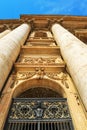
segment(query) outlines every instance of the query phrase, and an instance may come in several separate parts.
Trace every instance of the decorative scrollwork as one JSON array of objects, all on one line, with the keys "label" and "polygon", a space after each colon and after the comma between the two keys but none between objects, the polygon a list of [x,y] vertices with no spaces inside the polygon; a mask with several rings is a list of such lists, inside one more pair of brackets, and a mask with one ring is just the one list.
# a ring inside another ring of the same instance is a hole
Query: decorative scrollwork
[{"label": "decorative scrollwork", "polygon": [[49,119],[50,118],[56,119],[57,118],[69,118],[70,115],[69,114],[66,103],[64,102],[57,102],[49,103],[48,101],[47,106],[48,106],[44,113],[44,117],[42,118],[46,118],[45,117]]},{"label": "decorative scrollwork", "polygon": [[18,85],[19,81],[15,79],[14,80],[11,85],[10,88],[13,88]]},{"label": "decorative scrollwork", "polygon": [[25,80],[34,76],[35,74],[35,72],[28,72],[22,71],[24,72],[17,72],[17,74],[16,75],[12,75],[12,79],[13,81],[10,87],[11,88],[13,88],[19,84],[20,80]]},{"label": "decorative scrollwork", "polygon": [[27,119],[36,118],[34,116],[34,112],[32,110],[32,103],[28,102],[24,101],[26,102],[15,102],[14,101],[13,106],[11,110],[11,114],[9,118],[12,119]]},{"label": "decorative scrollwork", "polygon": [[49,58],[37,57],[39,58],[33,57],[20,57],[18,62],[22,63],[33,64],[35,65],[40,64],[47,65],[52,64],[56,64],[54,65],[59,64],[63,63],[62,59],[60,58],[62,57],[53,57]]},{"label": "decorative scrollwork", "polygon": [[26,120],[24,119],[30,120],[34,120],[38,119],[42,120],[43,118],[44,120],[53,119],[51,120],[66,118],[70,118],[69,110],[68,109],[67,102],[62,100],[42,100],[38,99],[40,100],[35,99],[29,100],[30,99],[25,100],[27,99],[23,100],[18,100],[17,98],[17,101],[14,101],[12,106],[11,111],[9,118],[10,119],[15,120],[13,119],[18,120]]},{"label": "decorative scrollwork", "polygon": [[46,72],[46,76],[48,76],[50,78],[57,80],[66,80],[67,79],[67,75],[65,73],[61,72]]},{"label": "decorative scrollwork", "polygon": [[35,74],[35,72],[18,72],[17,75],[16,79],[22,80],[30,78],[34,76]]}]

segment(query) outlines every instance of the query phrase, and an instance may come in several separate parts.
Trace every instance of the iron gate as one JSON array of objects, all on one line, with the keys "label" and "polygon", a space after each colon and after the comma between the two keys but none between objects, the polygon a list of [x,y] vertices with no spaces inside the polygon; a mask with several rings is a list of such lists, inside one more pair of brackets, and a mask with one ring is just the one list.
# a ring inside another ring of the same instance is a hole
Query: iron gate
[{"label": "iron gate", "polygon": [[17,99],[13,99],[11,109],[10,109],[8,117],[4,130],[74,130],[71,117],[69,111],[67,103],[67,100],[64,98],[58,98],[42,99],[36,98],[38,99],[32,98],[34,99],[28,98],[15,98]]}]

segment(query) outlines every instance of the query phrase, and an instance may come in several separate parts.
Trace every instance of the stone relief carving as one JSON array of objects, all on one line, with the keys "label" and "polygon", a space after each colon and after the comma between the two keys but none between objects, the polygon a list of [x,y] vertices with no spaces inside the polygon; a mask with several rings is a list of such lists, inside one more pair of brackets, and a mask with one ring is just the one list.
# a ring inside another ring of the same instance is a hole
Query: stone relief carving
[{"label": "stone relief carving", "polygon": [[51,72],[47,72],[46,75],[50,78],[57,80],[66,80],[67,79],[67,75],[65,73],[61,72],[53,72],[55,73]]},{"label": "stone relief carving", "polygon": [[13,82],[10,87],[11,88],[13,88],[18,85],[19,81],[21,80],[22,81],[30,78],[36,75],[37,80],[38,79],[42,79],[44,76],[45,75],[44,68],[39,68],[39,67],[34,70],[36,71],[28,72],[29,71],[25,72],[26,71],[17,72],[17,74],[16,75],[12,75],[12,78]]},{"label": "stone relief carving", "polygon": [[43,78],[45,74],[45,69],[43,68],[36,68],[36,74],[38,79],[43,79]]},{"label": "stone relief carving", "polygon": [[26,63],[31,65],[32,64],[44,64],[42,65],[46,64],[44,65],[52,64],[56,64],[54,65],[64,63],[62,59],[60,58],[62,57],[56,57],[46,58],[40,57],[38,58],[34,57],[36,58],[30,57],[24,57],[22,58],[23,57],[19,58],[18,62],[22,63]]},{"label": "stone relief carving", "polygon": [[78,94],[79,93],[73,92],[69,92],[73,95],[74,95],[75,98],[78,105],[80,105],[80,101],[81,103],[80,98]]},{"label": "stone relief carving", "polygon": [[68,90],[69,86],[67,82],[67,74],[62,72],[47,72],[46,75],[48,77],[55,80],[60,80],[63,85],[64,85]]},{"label": "stone relief carving", "polygon": [[37,75],[38,78],[41,79],[45,76],[46,76],[55,80],[61,80],[65,81],[67,78],[67,74],[66,74],[62,72],[46,72],[45,69],[46,68],[40,67],[37,68],[36,67],[34,72],[18,72],[16,78],[18,80],[23,80],[33,77],[35,75]]},{"label": "stone relief carving", "polygon": [[12,84],[11,84],[10,88],[13,88],[18,85],[19,81],[20,80],[14,79]]},{"label": "stone relief carving", "polygon": [[34,69],[36,70],[32,72],[18,72],[16,78],[18,80],[23,80],[28,79],[34,76],[35,75],[36,75],[38,79],[42,79],[45,74],[44,69],[45,68],[41,68],[39,67]]},{"label": "stone relief carving", "polygon": [[65,85],[67,89],[68,87],[69,89],[69,87],[66,81],[67,81],[67,74],[66,74],[62,72],[49,72],[45,71],[45,68],[43,67],[39,67],[35,68],[35,71],[30,71],[32,72],[27,71],[26,73],[26,71],[22,71],[18,72],[17,73],[16,75],[12,77],[13,82],[11,86],[11,88],[12,88],[20,83],[18,82],[21,81],[28,79],[33,78],[33,77],[39,79],[43,79],[45,75],[46,77],[47,75],[47,77],[52,79],[55,80],[61,80],[61,83]]},{"label": "stone relief carving", "polygon": [[10,88],[13,88],[18,85],[20,80],[22,81],[30,78],[35,75],[35,72],[17,72],[17,74],[16,75],[12,75],[12,79],[13,81],[12,86],[11,84]]},{"label": "stone relief carving", "polygon": [[22,80],[30,78],[35,75],[35,72],[18,72],[17,75],[16,79]]},{"label": "stone relief carving", "polygon": [[74,93],[76,100],[78,105],[80,105],[80,101],[79,97],[77,93]]}]

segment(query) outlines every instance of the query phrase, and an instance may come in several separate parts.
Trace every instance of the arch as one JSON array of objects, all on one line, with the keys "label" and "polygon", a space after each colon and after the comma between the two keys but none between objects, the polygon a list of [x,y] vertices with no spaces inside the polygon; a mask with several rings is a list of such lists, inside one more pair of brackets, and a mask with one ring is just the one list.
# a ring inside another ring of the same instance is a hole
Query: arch
[{"label": "arch", "polygon": [[20,94],[17,98],[62,98],[62,94],[61,96],[58,92],[54,91],[51,89],[47,87],[47,89],[45,86],[45,88],[41,86],[42,87],[37,87],[39,86],[32,88],[30,88],[26,91]]},{"label": "arch", "polygon": [[50,79],[38,79],[40,80],[36,79],[30,79],[29,81],[29,79],[21,83],[17,86],[15,88],[13,92],[13,98],[17,97],[22,93],[32,88],[38,88],[36,87],[47,88],[53,90],[55,92],[59,93],[59,95],[63,96],[61,97],[66,97],[66,94],[62,86],[63,85],[61,85],[57,82]]}]

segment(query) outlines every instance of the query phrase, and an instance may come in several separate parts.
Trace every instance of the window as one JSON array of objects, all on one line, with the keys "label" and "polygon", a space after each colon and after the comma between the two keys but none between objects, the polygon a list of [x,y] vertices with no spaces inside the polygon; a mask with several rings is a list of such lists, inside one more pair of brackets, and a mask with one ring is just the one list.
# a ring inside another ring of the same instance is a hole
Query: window
[{"label": "window", "polygon": [[34,37],[47,38],[47,33],[46,32],[39,31],[35,32],[35,33]]}]

